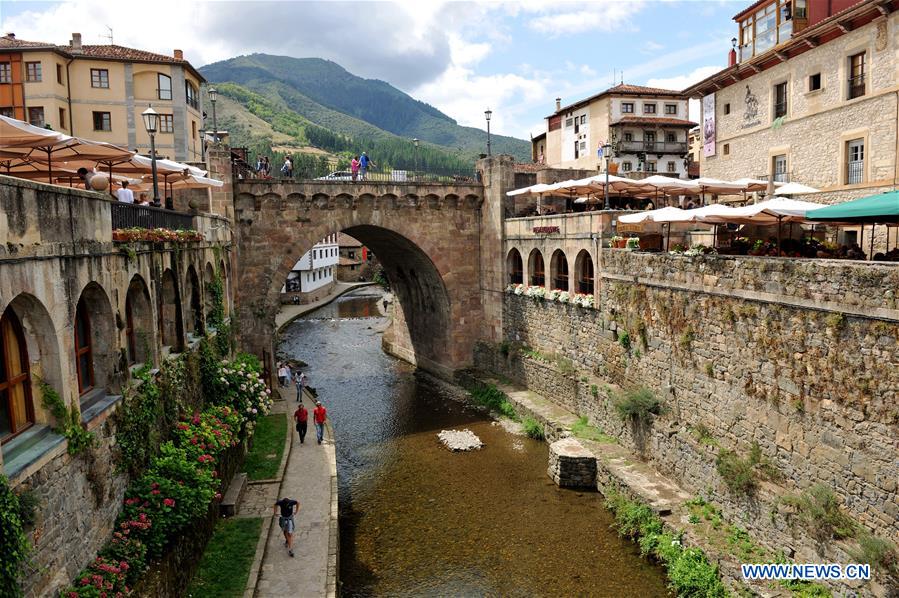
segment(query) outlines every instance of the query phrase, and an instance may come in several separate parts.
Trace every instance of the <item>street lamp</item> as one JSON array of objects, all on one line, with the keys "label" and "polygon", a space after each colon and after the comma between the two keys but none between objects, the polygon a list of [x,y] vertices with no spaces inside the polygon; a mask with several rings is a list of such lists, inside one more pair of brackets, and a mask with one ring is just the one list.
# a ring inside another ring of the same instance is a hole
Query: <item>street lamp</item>
[{"label": "street lamp", "polygon": [[159,207],[160,203],[157,174],[155,143],[155,135],[159,126],[159,115],[151,106],[141,114],[146,130],[150,137],[151,168],[153,184],[153,207]]},{"label": "street lamp", "polygon": [[199,131],[201,147],[201,161],[205,162],[205,152],[206,142],[205,138],[206,130],[201,128]]},{"label": "street lamp", "polygon": [[609,210],[610,206],[608,190],[609,180],[609,169],[612,145],[607,143],[602,146],[603,155],[606,161],[605,170],[604,200],[604,210]]},{"label": "street lamp", "polygon": [[213,87],[208,88],[208,94],[210,101],[212,105],[213,123],[213,142],[217,144],[218,140],[217,133],[216,106],[217,94],[217,90]]},{"label": "street lamp", "polygon": [[488,108],[485,112],[485,116],[487,124],[487,156],[493,155],[491,153],[491,145],[490,126],[490,122],[492,114],[492,110]]},{"label": "street lamp", "polygon": [[413,138],[412,141],[414,148],[414,168],[417,172],[418,166],[418,156],[419,138]]}]

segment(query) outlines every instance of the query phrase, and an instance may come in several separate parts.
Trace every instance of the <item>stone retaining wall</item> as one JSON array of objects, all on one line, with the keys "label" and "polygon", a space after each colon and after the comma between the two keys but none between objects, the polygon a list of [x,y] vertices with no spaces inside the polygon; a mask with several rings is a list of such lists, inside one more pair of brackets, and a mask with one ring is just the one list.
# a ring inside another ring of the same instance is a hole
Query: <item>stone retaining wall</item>
[{"label": "stone retaining wall", "polygon": [[[792,263],[786,260],[685,258],[608,252],[599,311],[506,295],[504,314],[506,345],[480,347],[475,357],[480,367],[507,375],[593,421],[691,491],[704,494],[721,504],[727,516],[748,526],[769,545],[815,556],[801,532],[791,529],[775,504],[775,497],[823,482],[835,491],[853,517],[882,537],[899,542],[899,514],[895,496],[899,474],[896,394],[899,374],[890,364],[899,362],[899,334],[891,292],[899,270],[886,266],[832,262]],[[777,485],[764,482],[752,501],[729,492],[716,470],[715,459],[721,447],[746,456],[754,441],[782,475]],[[646,430],[624,425],[615,412],[610,396],[617,387],[646,386],[665,402],[666,412]],[[514,348],[516,342],[540,351],[547,361]],[[552,352],[572,361],[576,373],[552,360]],[[818,308],[797,303],[804,293]],[[883,316],[845,315],[866,310]],[[748,299],[752,292],[766,294],[762,300]],[[626,331],[631,346],[617,339]]]}]

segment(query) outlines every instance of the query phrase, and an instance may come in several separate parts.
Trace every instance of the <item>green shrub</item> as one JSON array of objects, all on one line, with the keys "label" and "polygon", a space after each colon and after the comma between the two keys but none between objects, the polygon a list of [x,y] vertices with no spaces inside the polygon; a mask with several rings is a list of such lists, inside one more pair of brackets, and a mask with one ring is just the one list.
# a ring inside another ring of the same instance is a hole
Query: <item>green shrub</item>
[{"label": "green shrub", "polygon": [[0,595],[13,597],[22,595],[19,580],[29,556],[30,548],[20,516],[21,508],[18,497],[9,486],[7,478],[0,473],[0,552],[3,556],[0,560]]},{"label": "green shrub", "polygon": [[744,459],[733,451],[721,449],[716,460],[716,469],[732,493],[750,497],[757,489],[759,479],[777,479],[780,475],[776,468],[763,456],[759,444],[754,441],[751,446],[748,458]]},{"label": "green shrub", "polygon": [[629,334],[626,330],[620,330],[618,334],[618,341],[624,350],[629,352],[631,347],[631,342]]},{"label": "green shrub", "polygon": [[614,397],[613,402],[615,408],[619,416],[622,420],[635,423],[646,424],[650,423],[652,419],[651,415],[659,415],[662,411],[662,404],[660,400],[656,398],[652,391],[644,387],[640,387],[623,392]]},{"label": "green shrub", "polygon": [[67,409],[60,395],[46,382],[40,380],[39,385],[42,396],[42,405],[53,415],[56,424],[53,430],[68,440],[67,450],[70,455],[76,455],[93,446],[94,436],[93,432],[89,432],[82,423],[80,411],[74,403]]},{"label": "green shrub", "polygon": [[526,435],[533,439],[541,441],[545,440],[545,435],[543,425],[535,419],[531,417],[527,417],[523,421],[524,430]]},{"label": "green shrub", "polygon": [[823,544],[831,540],[851,537],[855,535],[858,525],[846,514],[840,509],[839,500],[832,490],[824,484],[816,484],[799,495],[788,495],[779,499],[784,503],[794,508],[794,516],[806,530],[819,544]]},{"label": "green shrub", "polygon": [[595,383],[590,386],[590,391],[591,395],[595,398],[598,398],[599,392],[598,387]]},{"label": "green shrub", "polygon": [[509,341],[505,340],[499,344],[499,352],[504,356],[509,356],[511,349],[511,345]]},{"label": "green shrub", "polygon": [[475,403],[479,404],[514,420],[518,421],[518,415],[513,405],[505,394],[494,385],[490,384],[480,383],[469,389],[469,393]]},{"label": "green shrub", "polygon": [[721,449],[716,460],[716,467],[719,474],[727,486],[733,493],[748,496],[754,494],[757,487],[756,472],[750,461],[739,457],[735,452],[725,449]]},{"label": "green shrub", "polygon": [[680,597],[703,598],[722,598],[729,595],[720,578],[717,566],[710,564],[703,551],[697,548],[683,549],[681,538],[665,531],[662,521],[648,506],[632,501],[619,492],[609,491],[607,495],[606,504],[615,516],[616,526],[620,534],[638,541],[642,554],[655,556],[665,567],[668,575],[669,585]]},{"label": "green shrub", "polygon": [[693,427],[692,430],[697,439],[701,444],[712,445],[717,445],[717,441],[706,426],[700,423]]},{"label": "green shrub", "polygon": [[224,283],[221,271],[221,267],[211,281],[206,282],[207,297],[209,298],[210,308],[206,315],[206,322],[207,326],[216,330],[224,323]]},{"label": "green shrub", "polygon": [[23,526],[30,527],[35,523],[37,510],[40,504],[40,498],[36,493],[30,490],[26,490],[18,493],[19,509],[19,517]]},{"label": "green shrub", "polygon": [[899,574],[899,556],[894,545],[890,542],[864,531],[858,537],[859,548],[849,551],[852,558],[859,563],[868,563],[876,570],[895,575]]}]

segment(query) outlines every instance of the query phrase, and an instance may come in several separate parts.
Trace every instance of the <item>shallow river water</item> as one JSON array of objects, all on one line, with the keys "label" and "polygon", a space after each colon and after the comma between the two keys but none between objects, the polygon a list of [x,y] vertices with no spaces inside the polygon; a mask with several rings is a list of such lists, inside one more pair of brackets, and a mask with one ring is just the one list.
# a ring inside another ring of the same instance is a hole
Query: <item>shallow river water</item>
[{"label": "shallow river water", "polygon": [[[380,329],[387,323],[378,310],[379,292],[365,289],[341,299],[293,323],[281,336],[281,352],[309,363],[307,374],[329,412],[336,434],[340,508],[340,578],[343,596],[566,596],[651,597],[668,595],[661,570],[641,559],[633,543],[620,539],[610,527],[613,520],[596,493],[558,489],[547,475],[547,444],[510,434],[479,413],[441,395],[406,364],[382,353]],[[438,445],[437,432],[454,428],[472,430],[486,445],[473,453],[452,453]]]}]

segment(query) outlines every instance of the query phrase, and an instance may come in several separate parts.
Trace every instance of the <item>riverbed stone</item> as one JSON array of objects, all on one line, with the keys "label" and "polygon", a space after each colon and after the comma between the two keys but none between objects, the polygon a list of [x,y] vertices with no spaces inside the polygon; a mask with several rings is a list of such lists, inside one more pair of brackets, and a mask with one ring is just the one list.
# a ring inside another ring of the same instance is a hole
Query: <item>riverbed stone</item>
[{"label": "riverbed stone", "polygon": [[480,439],[474,433],[467,429],[462,430],[443,430],[437,435],[442,444],[450,450],[454,452],[461,451],[468,451],[480,449],[483,445]]},{"label": "riverbed stone", "polygon": [[556,441],[550,444],[548,474],[558,486],[572,488],[595,488],[597,467],[595,456],[582,445],[576,438],[568,437]]}]

